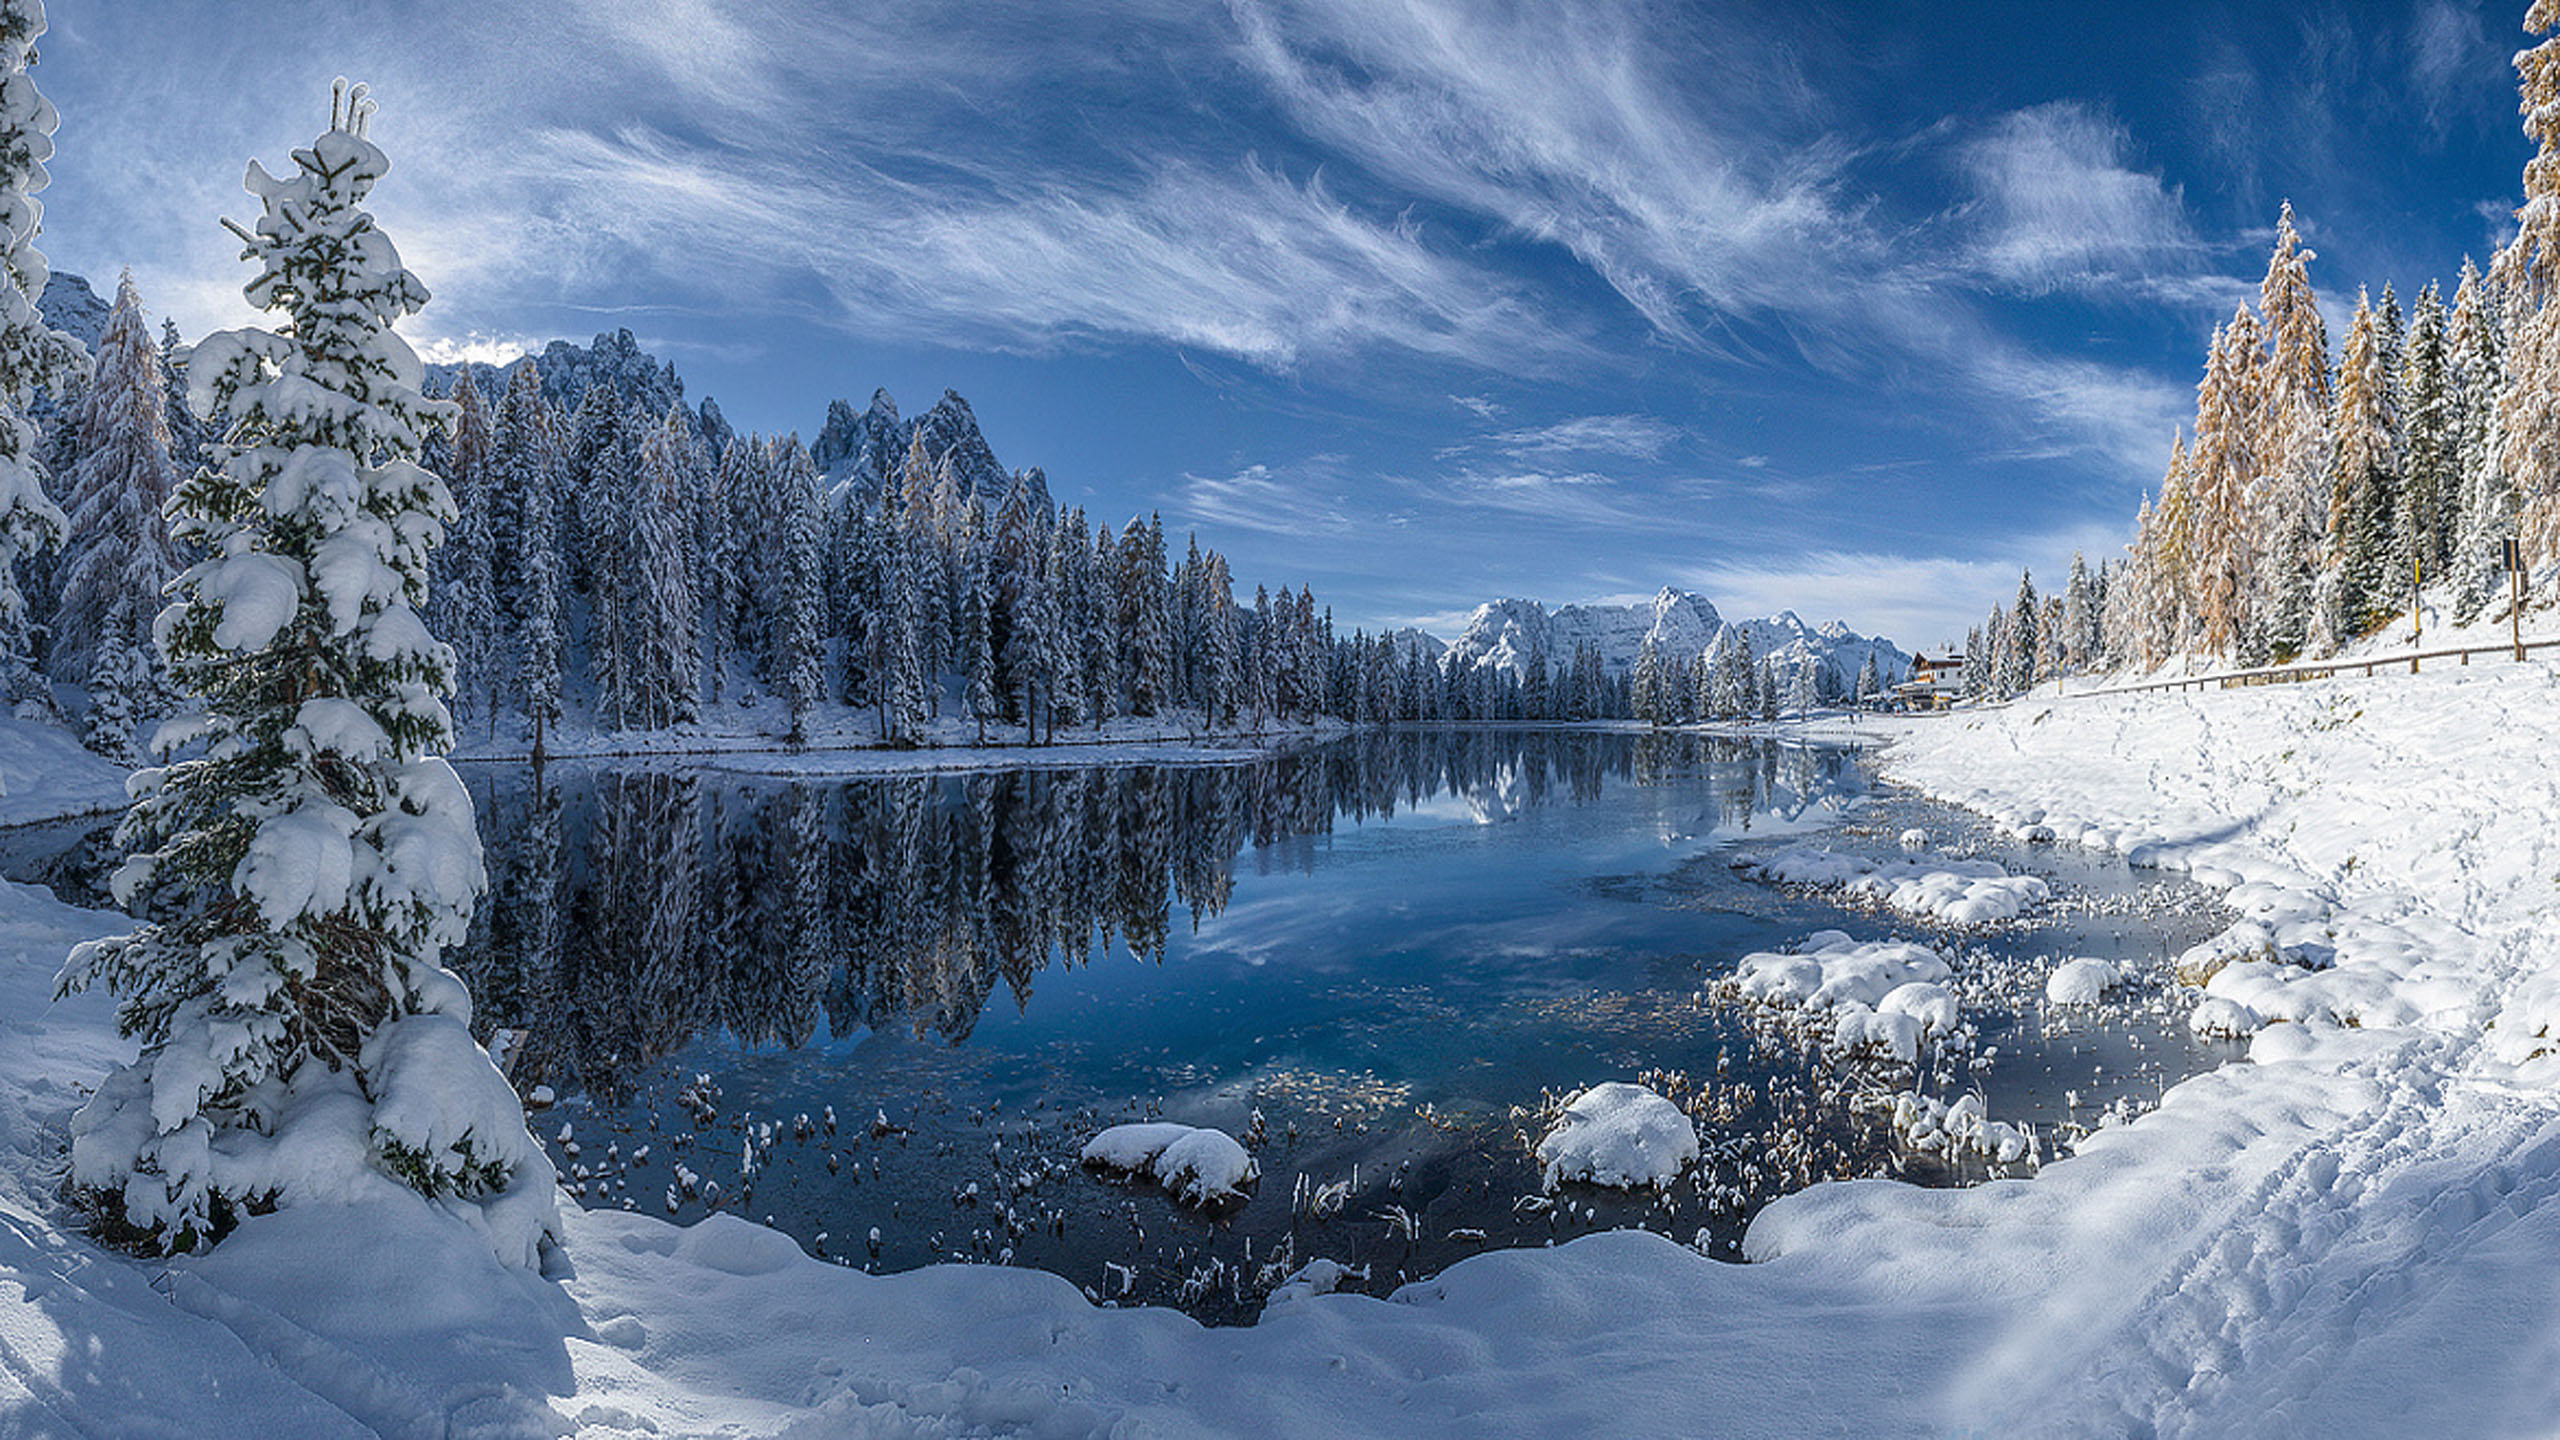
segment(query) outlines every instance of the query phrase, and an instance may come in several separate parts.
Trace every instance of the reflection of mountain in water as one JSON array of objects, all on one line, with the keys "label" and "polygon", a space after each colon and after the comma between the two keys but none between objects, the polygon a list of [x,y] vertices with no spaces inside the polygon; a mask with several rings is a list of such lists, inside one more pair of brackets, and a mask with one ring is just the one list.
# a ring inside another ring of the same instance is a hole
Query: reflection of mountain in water
[{"label": "reflection of mountain in water", "polygon": [[1446,794],[1482,818],[1595,799],[1609,780],[1642,784],[1705,775],[1714,801],[1698,830],[1749,828],[1755,814],[1789,813],[1839,790],[1844,754],[1709,737],[1526,731],[1368,733],[1335,745],[1233,766],[1047,770],[809,782],[642,771],[556,775],[538,789],[524,773],[474,772],[494,891],[462,961],[483,1025],[525,1028],[517,1074],[615,1095],[645,1066],[709,1030],[786,1046],[893,1025],[964,1041],[999,983],[1023,1006],[1044,967],[1086,963],[1098,948],[1162,960],[1177,906],[1196,925],[1226,908],[1237,862],[1250,846],[1256,871],[1306,868],[1335,821],[1387,816]]}]

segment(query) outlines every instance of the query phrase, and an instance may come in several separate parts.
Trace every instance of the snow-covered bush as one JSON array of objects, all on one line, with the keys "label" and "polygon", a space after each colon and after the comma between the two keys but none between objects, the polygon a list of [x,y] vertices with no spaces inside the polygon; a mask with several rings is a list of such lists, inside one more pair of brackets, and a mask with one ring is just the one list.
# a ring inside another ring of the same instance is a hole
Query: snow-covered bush
[{"label": "snow-covered bush", "polygon": [[183,572],[153,632],[175,678],[203,708],[162,728],[154,743],[172,762],[137,774],[122,837],[134,853],[114,878],[120,901],[149,906],[141,929],[74,949],[60,982],[65,991],[103,983],[121,995],[120,1026],[144,1044],[138,1064],[111,1078],[74,1121],[74,1184],[120,1195],[124,1218],[173,1250],[218,1238],[243,1210],[343,1192],[377,1169],[399,1177],[483,1228],[504,1260],[529,1265],[556,1222],[550,1172],[504,1079],[468,1035],[469,997],[438,958],[463,938],[486,881],[471,800],[441,752],[451,744],[452,653],[420,621],[430,553],[455,515],[445,483],[415,463],[423,430],[450,410],[420,395],[421,364],[389,326],[429,297],[360,205],[388,162],[366,135],[370,101],[341,84],[328,130],[278,179],[252,161],[245,181],[266,212],[252,231],[232,225],[261,271],[245,293],[286,323],[208,336],[189,366],[193,406],[226,427],[212,464],[180,487],[177,533],[204,558]]}]

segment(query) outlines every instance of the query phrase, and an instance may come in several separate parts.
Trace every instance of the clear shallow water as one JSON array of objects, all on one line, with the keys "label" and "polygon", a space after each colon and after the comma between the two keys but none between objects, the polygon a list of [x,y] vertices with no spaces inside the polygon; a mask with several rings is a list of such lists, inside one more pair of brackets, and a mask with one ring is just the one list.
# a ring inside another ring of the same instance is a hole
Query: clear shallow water
[{"label": "clear shallow water", "polygon": [[[1177,1304],[1210,1321],[1249,1318],[1274,1283],[1317,1256],[1364,1268],[1375,1293],[1491,1246],[1544,1244],[1596,1228],[1640,1224],[1729,1258],[1759,1205],[1821,1177],[1889,1174],[1953,1184],[1987,1173],[1905,1153],[1862,1096],[1981,1089],[1995,1118],[2035,1124],[2051,1152],[2066,1126],[2151,1102],[2166,1084],[2229,1053],[2189,1039],[2158,985],[2167,957],[2219,926],[2197,891],[2131,875],[2111,857],[2000,842],[1964,815],[1874,785],[1855,753],[1697,736],[1509,730],[1376,734],[1252,763],[821,781],[662,769],[465,767],[488,837],[493,893],[462,956],[482,1035],[514,1030],[513,1078],[560,1097],[534,1121],[582,1200],[693,1219],[717,1207],[771,1220],[816,1253],[883,1271],[954,1259],[1042,1266],[1110,1301]],[[1910,1068],[1825,1055],[1797,1025],[1716,995],[1738,958],[1827,928],[1921,939],[1947,951],[1974,1033]],[[1733,862],[1796,842],[1888,855],[1912,825],[1947,849],[2047,875],[2058,900],[2016,925],[1956,934],[1740,878]],[[1698,1119],[1709,1162],[1663,1195],[1542,1194],[1532,1149],[1560,1095],[1599,1080],[1644,1078]],[[1162,1116],[1249,1137],[1264,1174],[1244,1206],[1213,1218],[1077,1165],[1081,1143],[1104,1124]],[[2124,959],[2150,978],[2104,1012],[2047,1016],[2040,997],[2051,959],[2072,954]],[[92,825],[0,837],[0,866],[75,889]]]}]

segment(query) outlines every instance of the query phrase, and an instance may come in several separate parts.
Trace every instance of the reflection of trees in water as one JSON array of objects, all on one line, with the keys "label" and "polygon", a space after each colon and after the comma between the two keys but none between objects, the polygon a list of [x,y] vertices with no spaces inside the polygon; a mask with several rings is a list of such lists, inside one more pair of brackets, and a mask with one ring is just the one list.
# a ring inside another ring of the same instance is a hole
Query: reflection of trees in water
[{"label": "reflection of trees in water", "polygon": [[810,782],[637,771],[548,777],[472,775],[490,840],[493,892],[464,960],[484,1024],[526,1028],[521,1064],[547,1078],[613,1096],[644,1066],[717,1027],[750,1044],[802,1045],[818,1037],[900,1025],[956,1043],[967,1039],[998,986],[1024,1007],[1042,970],[1118,949],[1162,961],[1176,917],[1193,929],[1227,907],[1239,858],[1250,850],[1258,870],[1312,868],[1315,844],[1339,822],[1385,817],[1445,794],[1492,814],[1596,799],[1610,779],[1649,784],[1704,778],[1724,823],[1745,824],[1756,808],[1802,808],[1843,785],[1846,756],[1715,736],[1464,730],[1364,733],[1330,746],[1232,766],[1046,770]]}]

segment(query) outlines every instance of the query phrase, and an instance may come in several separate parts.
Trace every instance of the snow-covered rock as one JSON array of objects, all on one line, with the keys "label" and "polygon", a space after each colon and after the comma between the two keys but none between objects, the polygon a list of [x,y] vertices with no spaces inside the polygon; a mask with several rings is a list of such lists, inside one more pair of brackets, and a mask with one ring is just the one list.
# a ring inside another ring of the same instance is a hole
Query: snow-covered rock
[{"label": "snow-covered rock", "polygon": [[1549,1190],[1566,1181],[1625,1189],[1666,1187],[1699,1156],[1700,1146],[1694,1124],[1674,1103],[1645,1086],[1623,1082],[1605,1082],[1580,1091],[1566,1102],[1562,1115],[1536,1149]]},{"label": "snow-covered rock", "polygon": [[1774,882],[1839,887],[1851,895],[1872,899],[1904,913],[1954,924],[1980,924],[2017,918],[2027,907],[2050,898],[2050,887],[2040,877],[2010,874],[1995,862],[1946,859],[1881,861],[1819,848],[1793,847],[1744,866],[1746,872]]},{"label": "snow-covered rock", "polygon": [[1806,938],[1799,953],[1761,952],[1744,956],[1736,965],[1732,983],[1747,999],[1824,1010],[1852,1003],[1875,1009],[1899,989],[1916,982],[1935,983],[1947,979],[1952,973],[1942,956],[1928,947],[1901,941],[1859,942],[1843,932],[1827,929]]},{"label": "snow-covered rock", "polygon": [[2222,1038],[2245,1038],[2258,1030],[2265,1022],[2254,1009],[2238,1001],[2219,996],[2209,996],[2200,1002],[2189,1016],[2189,1028],[2198,1035]]},{"label": "snow-covered rock", "polygon": [[1259,1177],[1259,1165],[1232,1136],[1221,1131],[1166,1122],[1115,1125],[1097,1134],[1083,1148],[1081,1158],[1086,1165],[1124,1173],[1150,1175],[1181,1203],[1207,1208],[1243,1200]]},{"label": "snow-covered rock", "polygon": [[2046,995],[2048,1003],[2055,1005],[2095,1005],[2101,1003],[2108,992],[2122,983],[2123,976],[2112,962],[2094,958],[2076,958],[2059,965],[2047,978]]}]

